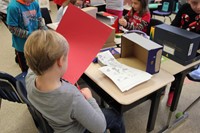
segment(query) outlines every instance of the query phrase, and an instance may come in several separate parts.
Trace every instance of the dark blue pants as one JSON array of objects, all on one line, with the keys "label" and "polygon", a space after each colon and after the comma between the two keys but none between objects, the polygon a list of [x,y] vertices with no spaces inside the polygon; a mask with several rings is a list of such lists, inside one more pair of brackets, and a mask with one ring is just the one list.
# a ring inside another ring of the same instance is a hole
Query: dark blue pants
[{"label": "dark blue pants", "polygon": [[25,60],[24,52],[22,52],[16,51],[16,54],[19,66],[20,66],[22,72],[27,72],[28,71],[28,67],[26,63],[26,58]]},{"label": "dark blue pants", "polygon": [[111,130],[110,131],[110,133],[125,133],[125,128],[122,115],[120,114],[116,111],[112,109],[104,108],[103,107],[102,111],[105,117],[107,125],[107,129]]},{"label": "dark blue pants", "polygon": [[[119,113],[112,109],[108,108],[103,108],[102,111],[105,117],[107,125],[106,130],[107,128],[110,132],[111,133],[125,133],[125,128],[122,115],[119,114]],[[90,133],[87,129],[84,133]],[[106,131],[104,132],[106,133]]]}]

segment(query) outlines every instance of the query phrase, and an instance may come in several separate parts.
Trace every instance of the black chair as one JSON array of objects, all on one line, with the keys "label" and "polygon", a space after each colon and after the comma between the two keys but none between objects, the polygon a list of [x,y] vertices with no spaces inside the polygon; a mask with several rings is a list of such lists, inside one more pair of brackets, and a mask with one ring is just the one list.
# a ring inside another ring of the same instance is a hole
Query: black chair
[{"label": "black chair", "polygon": [[151,18],[150,21],[149,25],[148,25],[146,34],[149,36],[150,36],[150,32],[152,26],[153,27],[160,24],[163,24],[163,22],[157,19]]},{"label": "black chair", "polygon": [[50,23],[52,23],[51,16],[50,16],[48,8],[40,8],[42,17],[43,17],[46,25]]},{"label": "black chair", "polygon": [[195,67],[191,72],[187,74],[187,78],[191,80],[191,81],[200,82],[200,65],[199,65]]},{"label": "black chair", "polygon": [[39,132],[44,133],[53,133],[53,129],[50,127],[46,121],[42,116],[31,104],[26,97],[27,93],[25,88],[24,86],[26,73],[22,73],[15,77],[7,73],[1,72],[0,73],[0,108],[1,106],[2,99],[3,99],[14,102],[21,103],[26,103],[31,114],[35,123],[36,127],[38,128]]},{"label": "black chair", "polygon": [[162,4],[161,2],[162,6],[159,7],[158,10],[153,11],[152,15],[153,14],[154,15],[163,16],[164,18],[164,23],[166,19],[165,17],[169,17],[171,23],[171,20],[172,22],[170,15],[173,13],[174,9],[174,2],[175,4],[174,0],[162,0]]},{"label": "black chair", "polygon": [[17,82],[16,80],[16,87],[17,91],[23,102],[27,104],[28,109],[31,114],[35,124],[40,133],[51,133],[55,132],[53,130],[46,120],[42,115],[30,102],[27,98],[27,93],[25,87],[22,82],[18,80]]},{"label": "black chair", "polygon": [[16,83],[17,79],[9,74],[8,73],[0,72],[0,108],[1,106],[2,99],[4,99],[10,101],[19,103],[23,103],[23,102],[19,96],[16,90]]}]

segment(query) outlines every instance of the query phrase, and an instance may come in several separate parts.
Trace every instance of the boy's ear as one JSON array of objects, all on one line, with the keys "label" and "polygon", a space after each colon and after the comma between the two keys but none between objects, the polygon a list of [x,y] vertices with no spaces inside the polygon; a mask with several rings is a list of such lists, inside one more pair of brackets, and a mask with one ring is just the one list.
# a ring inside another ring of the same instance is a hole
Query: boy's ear
[{"label": "boy's ear", "polygon": [[62,67],[64,60],[64,56],[62,56],[58,59],[57,60],[57,65],[60,67]]}]

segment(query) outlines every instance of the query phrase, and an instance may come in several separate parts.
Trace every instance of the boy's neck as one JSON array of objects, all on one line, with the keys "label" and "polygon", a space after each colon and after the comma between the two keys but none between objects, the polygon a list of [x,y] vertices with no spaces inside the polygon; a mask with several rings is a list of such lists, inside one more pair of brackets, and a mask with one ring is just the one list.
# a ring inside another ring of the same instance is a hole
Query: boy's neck
[{"label": "boy's neck", "polygon": [[32,3],[29,3],[24,0],[17,0],[18,2],[24,5],[30,6],[29,5]]},{"label": "boy's neck", "polygon": [[41,76],[37,76],[35,83],[37,89],[43,92],[47,92],[52,91],[60,87],[61,85],[60,77],[59,75],[55,76],[57,75],[53,72],[54,73],[49,72],[51,73],[45,73],[45,74]]}]

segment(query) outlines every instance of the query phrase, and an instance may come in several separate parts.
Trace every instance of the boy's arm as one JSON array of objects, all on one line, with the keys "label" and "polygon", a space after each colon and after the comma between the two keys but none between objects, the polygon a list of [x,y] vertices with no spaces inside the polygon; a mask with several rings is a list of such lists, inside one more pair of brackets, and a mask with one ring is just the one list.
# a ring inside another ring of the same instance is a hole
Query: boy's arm
[{"label": "boy's arm", "polygon": [[129,17],[131,17],[131,16],[132,8],[124,17],[124,18],[127,22],[127,25],[123,27],[129,30],[133,30],[134,28],[134,27],[133,23],[130,23],[129,21]]},{"label": "boy's arm", "polygon": [[39,17],[38,20],[38,29],[45,30],[49,29],[45,26],[45,25],[42,20],[42,17]]},{"label": "boy's arm", "polygon": [[38,29],[45,30],[49,29],[46,27],[44,21],[43,23],[43,18],[42,17],[40,8],[38,4],[39,3],[35,3],[37,7],[36,8],[38,21]]},{"label": "boy's arm", "polygon": [[150,14],[148,11],[142,18],[142,19],[141,23],[138,23],[135,27],[133,23],[127,21],[127,26],[125,28],[129,30],[137,30],[144,31],[142,30],[146,29],[146,26],[147,28],[149,21],[150,23]]},{"label": "boy's arm", "polygon": [[16,35],[18,37],[23,38],[27,38],[30,33],[26,30],[21,28],[17,25],[20,25],[18,24],[19,22],[19,18],[21,18],[21,14],[20,11],[16,5],[9,5],[7,9],[7,23],[9,31],[14,35]]},{"label": "boy's arm", "polygon": [[8,25],[8,28],[11,33],[21,38],[27,38],[30,34],[28,31],[20,28],[19,27],[11,26]]},{"label": "boy's arm", "polygon": [[179,10],[176,15],[174,19],[171,24],[173,26],[180,27],[181,25],[181,18],[183,14],[182,10],[183,11],[184,10],[188,10],[183,8],[186,6],[183,5]]},{"label": "boy's arm", "polygon": [[106,123],[104,115],[99,107],[99,106],[94,98],[91,98],[87,100],[80,94],[75,96],[74,104],[73,115],[72,117],[78,121],[80,123],[88,130],[91,132],[104,132],[106,129]]}]

